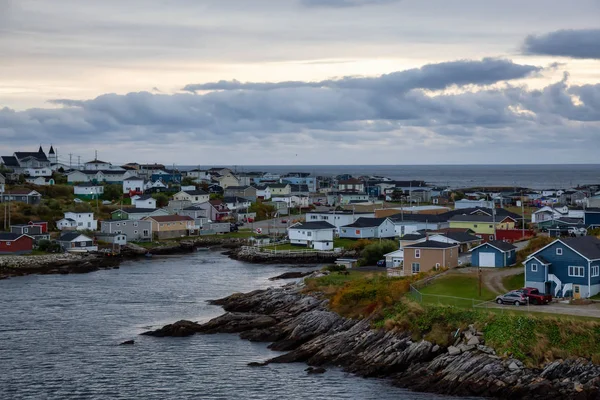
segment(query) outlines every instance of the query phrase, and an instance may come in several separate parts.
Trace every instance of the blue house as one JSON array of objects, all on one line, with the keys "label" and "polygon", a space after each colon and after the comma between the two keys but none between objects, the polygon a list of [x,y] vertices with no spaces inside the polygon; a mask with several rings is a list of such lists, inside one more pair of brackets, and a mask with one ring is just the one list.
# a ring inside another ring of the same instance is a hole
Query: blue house
[{"label": "blue house", "polygon": [[596,228],[600,227],[600,208],[586,208],[584,211],[584,224],[589,228]]},{"label": "blue house", "polygon": [[530,255],[525,262],[525,286],[534,287],[544,293],[551,294],[556,297],[588,298],[600,293],[600,240],[592,236],[584,236],[571,238],[559,239]]},{"label": "blue house", "polygon": [[500,241],[489,241],[471,249],[472,257],[471,262],[473,266],[480,267],[505,267],[513,265],[516,263],[516,247],[508,242]]}]

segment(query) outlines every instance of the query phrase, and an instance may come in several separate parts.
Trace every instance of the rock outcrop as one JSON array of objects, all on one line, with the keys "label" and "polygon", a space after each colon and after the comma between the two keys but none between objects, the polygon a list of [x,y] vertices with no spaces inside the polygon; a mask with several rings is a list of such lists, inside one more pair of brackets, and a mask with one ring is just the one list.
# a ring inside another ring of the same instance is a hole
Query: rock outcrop
[{"label": "rock outcrop", "polygon": [[349,372],[365,377],[380,377],[390,379],[393,384],[419,391],[464,396],[477,396],[519,399],[540,399],[553,398],[600,399],[600,367],[582,359],[559,361],[548,364],[541,369],[527,369],[519,360],[500,358],[486,345],[482,334],[473,327],[458,335],[452,347],[444,348],[423,340],[413,341],[409,333],[372,329],[370,321],[346,319],[327,309],[327,301],[302,294],[298,285],[289,284],[281,288],[254,291],[246,294],[237,294],[211,302],[223,306],[227,313],[204,324],[182,321],[145,334],[155,336],[185,336],[190,334],[237,333],[244,339],[271,342],[270,349],[288,352],[263,362],[251,362],[251,367],[277,363],[304,362],[311,366],[308,373],[321,373],[327,365],[339,366]]}]

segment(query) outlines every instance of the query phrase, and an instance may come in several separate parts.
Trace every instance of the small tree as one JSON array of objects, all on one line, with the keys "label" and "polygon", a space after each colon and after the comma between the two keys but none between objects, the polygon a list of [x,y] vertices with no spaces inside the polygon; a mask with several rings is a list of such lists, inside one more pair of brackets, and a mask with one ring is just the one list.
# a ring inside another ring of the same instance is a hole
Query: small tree
[{"label": "small tree", "polygon": [[159,207],[163,207],[167,206],[169,202],[169,198],[166,194],[162,193],[158,193],[153,196],[156,200],[158,208]]},{"label": "small tree", "polygon": [[361,253],[361,257],[359,261],[361,266],[369,265],[373,265],[377,263],[386,254],[398,250],[398,245],[395,241],[389,240],[382,240],[384,241],[374,243],[367,245]]},{"label": "small tree", "polygon": [[122,187],[121,185],[113,184],[108,184],[104,186],[104,193],[101,197],[103,198],[101,199],[113,201],[118,200],[122,197]]}]

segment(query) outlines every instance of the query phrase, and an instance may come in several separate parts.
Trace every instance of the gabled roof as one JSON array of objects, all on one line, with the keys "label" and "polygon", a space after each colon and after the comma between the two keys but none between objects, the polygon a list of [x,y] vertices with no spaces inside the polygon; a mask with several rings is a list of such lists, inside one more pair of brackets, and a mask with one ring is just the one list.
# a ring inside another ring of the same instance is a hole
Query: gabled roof
[{"label": "gabled roof", "polygon": [[81,182],[76,184],[75,185],[75,186],[80,187],[100,187],[103,185],[97,184],[95,184],[91,182]]},{"label": "gabled roof", "polygon": [[574,250],[582,255],[586,258],[590,260],[600,259],[600,240],[594,236],[583,236],[579,237],[560,239],[563,243],[570,247]]},{"label": "gabled roof", "polygon": [[335,229],[335,226],[325,221],[312,221],[308,222],[301,222],[293,225],[288,229],[299,229],[314,230],[318,230]]},{"label": "gabled roof", "polygon": [[111,164],[108,162],[106,162],[99,160],[96,159],[85,163],[86,164]]},{"label": "gabled roof", "polygon": [[161,209],[155,208],[122,208],[124,209],[119,209],[111,212],[111,213],[122,212],[129,214],[140,214],[151,213],[159,210]]},{"label": "gabled roof", "polygon": [[347,225],[342,227],[358,228],[377,227],[378,227],[384,223],[389,218],[376,218],[364,217],[360,217],[352,224]]},{"label": "gabled roof", "polygon": [[400,237],[400,240],[403,241],[407,240],[410,241],[415,240],[419,240],[424,238],[427,236],[420,234],[405,234],[404,236]]},{"label": "gabled roof", "polygon": [[236,196],[227,196],[223,198],[223,202],[226,203],[246,203],[250,201],[246,199]]},{"label": "gabled roof", "polygon": [[18,239],[23,236],[31,237],[31,236],[23,234],[19,234],[10,232],[0,232],[0,241],[14,241]]},{"label": "gabled roof", "polygon": [[225,191],[232,190],[246,190],[250,188],[255,189],[254,187],[246,185],[243,185],[239,186],[228,186],[225,190]]},{"label": "gabled roof", "polygon": [[429,248],[440,249],[453,248],[458,247],[458,244],[448,243],[435,241],[433,240],[429,240],[421,242],[405,246],[403,247],[406,248]]},{"label": "gabled roof", "polygon": [[[468,222],[481,222],[492,223],[494,220],[495,219],[491,216],[485,215],[474,215],[468,214],[470,215],[455,215],[451,217],[449,221]],[[498,217],[500,218],[496,218],[495,221],[499,223],[501,220],[509,217]]]},{"label": "gabled roof", "polygon": [[135,196],[137,197],[136,201],[139,200],[147,200],[153,198],[151,194],[145,194],[143,195],[139,195]]},{"label": "gabled roof", "polygon": [[208,193],[203,190],[187,190],[183,192],[191,196],[197,196],[204,195],[208,195]]},{"label": "gabled roof", "polygon": [[452,232],[442,233],[443,236],[461,243],[467,243],[477,241],[481,241],[482,239],[474,235],[464,232],[458,232],[454,231]]},{"label": "gabled roof", "polygon": [[403,221],[412,222],[421,222],[434,223],[447,222],[448,220],[445,213],[436,215],[430,214],[406,214],[406,212],[403,216],[400,214],[395,214],[389,218],[395,223],[399,223]]},{"label": "gabled roof", "polygon": [[44,154],[42,150],[37,152],[15,152],[14,154],[17,159],[20,160],[30,157],[36,159],[40,161],[48,161],[48,160],[45,153]]},{"label": "gabled roof", "polygon": [[346,185],[351,184],[349,185],[358,184],[362,184],[364,183],[360,180],[355,178],[351,178],[351,179],[342,180],[337,183],[339,184]]},{"label": "gabled roof", "polygon": [[144,181],[144,179],[137,176],[133,176],[129,177],[123,180],[127,181],[131,181],[135,180]]},{"label": "gabled roof", "polygon": [[272,183],[267,185],[271,188],[284,188],[290,185],[287,183]]},{"label": "gabled roof", "polygon": [[65,241],[69,242],[72,241],[80,236],[83,236],[89,240],[93,240],[92,239],[78,232],[67,232],[65,233],[64,233],[60,236],[59,241]]},{"label": "gabled roof", "polygon": [[34,190],[26,189],[11,189],[13,190],[8,190],[4,193],[2,194],[7,195],[19,195],[36,196],[40,196],[42,195],[38,192]]},{"label": "gabled roof", "polygon": [[10,156],[2,156],[2,160],[4,164],[8,167],[18,167],[20,166],[16,157]]},{"label": "gabled roof", "polygon": [[189,221],[193,221],[194,219],[188,216],[174,215],[170,215],[166,216],[151,216],[144,218],[147,219],[151,219],[157,222],[170,222]]},{"label": "gabled roof", "polygon": [[506,252],[517,249],[515,248],[517,247],[507,242],[501,241],[489,241],[473,248],[470,250],[472,251],[480,247],[482,247],[488,245],[495,248],[500,251],[502,252]]}]

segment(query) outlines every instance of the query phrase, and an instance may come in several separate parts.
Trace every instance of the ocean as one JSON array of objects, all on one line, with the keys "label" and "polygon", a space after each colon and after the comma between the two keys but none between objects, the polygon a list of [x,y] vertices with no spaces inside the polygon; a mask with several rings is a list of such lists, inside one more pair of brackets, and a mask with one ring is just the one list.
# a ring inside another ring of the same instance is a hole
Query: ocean
[{"label": "ocean", "polygon": [[[33,275],[0,281],[0,399],[245,399],[252,400],[275,399],[347,399],[408,400],[451,399],[447,397],[412,392],[397,388],[382,380],[359,378],[333,368],[322,375],[306,375],[304,364],[274,364],[263,368],[247,367],[248,362],[263,361],[279,354],[266,348],[268,344],[247,342],[232,334],[198,335],[185,338],[156,338],[138,335],[143,332],[182,319],[204,321],[224,313],[220,307],[208,305],[205,300],[223,297],[238,291],[249,291],[283,283],[270,282],[268,278],[291,269],[286,267],[267,265],[254,265],[233,260],[216,252],[199,252],[188,255],[170,256],[124,262],[120,269],[69,275]],[[134,346],[118,346],[121,341],[135,339]]]},{"label": "ocean", "polygon": [[[300,172],[307,172],[316,176],[334,176],[347,173],[355,176],[368,175],[384,176],[397,180],[422,180],[432,185],[448,186],[452,188],[483,187],[521,187],[535,189],[558,188],[567,188],[585,184],[600,184],[600,164],[549,164],[545,165],[343,165],[253,166],[226,166],[238,172],[258,171],[279,173]],[[183,166],[182,169],[198,168],[196,166]],[[204,165],[200,168],[209,168]]]}]

